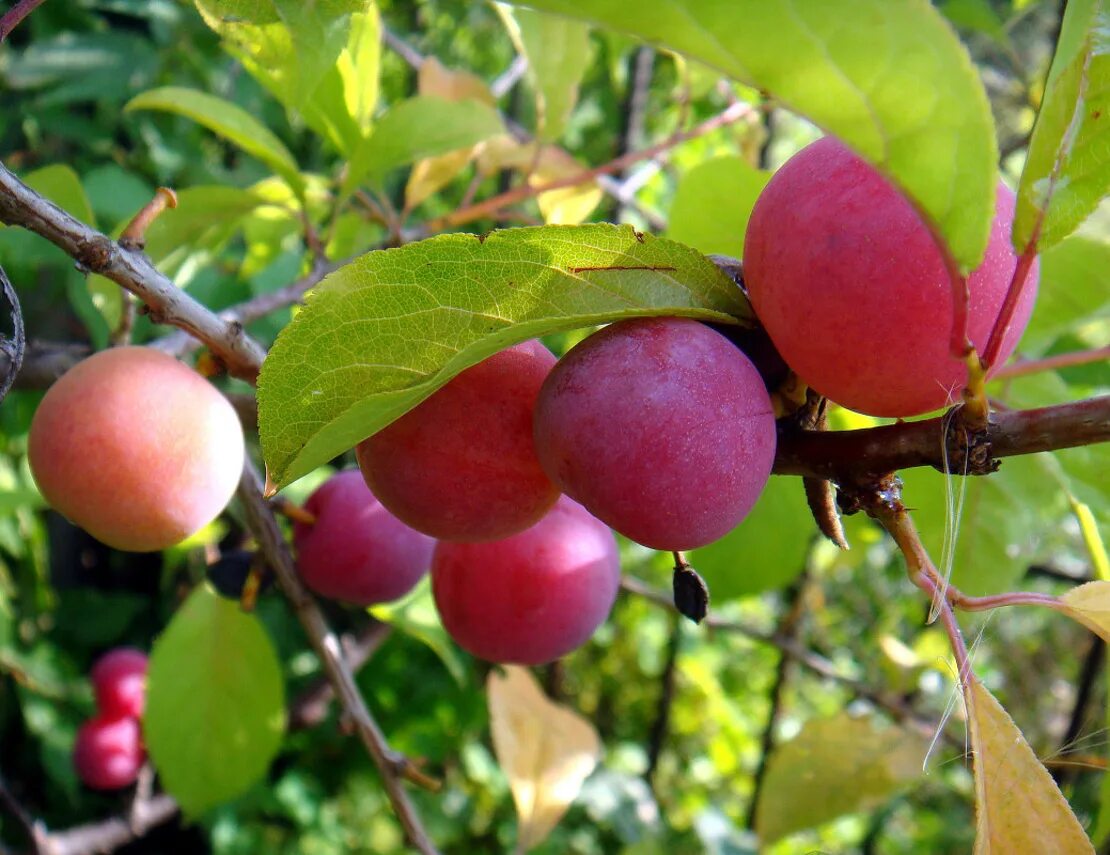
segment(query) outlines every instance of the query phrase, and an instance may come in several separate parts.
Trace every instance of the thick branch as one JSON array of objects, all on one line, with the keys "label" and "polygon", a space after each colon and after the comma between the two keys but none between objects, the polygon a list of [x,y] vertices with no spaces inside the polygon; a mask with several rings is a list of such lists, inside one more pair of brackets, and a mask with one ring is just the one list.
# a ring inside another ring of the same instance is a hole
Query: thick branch
[{"label": "thick branch", "polygon": [[[780,441],[773,471],[778,474],[800,475],[835,480],[847,480],[919,466],[930,466],[944,472],[945,458],[942,442],[945,425],[944,415],[931,419],[852,431],[804,432],[783,436]],[[1039,409],[993,412],[987,431],[992,456],[998,458],[1066,448],[1110,441],[1110,395]],[[949,453],[948,458],[960,464],[962,459]]]},{"label": "thick branch", "polygon": [[83,270],[98,273],[114,281],[141,299],[149,310],[152,320],[179,327],[204,342],[223,361],[234,376],[253,381],[265,356],[264,348],[244,333],[241,323],[221,320],[158,271],[143,254],[125,249],[111,239],[81,222],[29,188],[0,163],[0,222],[25,228],[49,240],[73,258]]},{"label": "thick branch", "polygon": [[301,581],[285,539],[262,493],[262,480],[249,459],[245,466],[238,494],[244,508],[249,527],[258,541],[260,549],[275,573],[278,583],[293,607],[312,644],[345,712],[351,720],[361,740],[377,766],[395,812],[411,844],[424,855],[434,855],[437,851],[426,832],[403,784],[402,777],[424,783],[421,773],[388,746],[385,737],[365,704],[337,638],[331,630],[317,604]]}]

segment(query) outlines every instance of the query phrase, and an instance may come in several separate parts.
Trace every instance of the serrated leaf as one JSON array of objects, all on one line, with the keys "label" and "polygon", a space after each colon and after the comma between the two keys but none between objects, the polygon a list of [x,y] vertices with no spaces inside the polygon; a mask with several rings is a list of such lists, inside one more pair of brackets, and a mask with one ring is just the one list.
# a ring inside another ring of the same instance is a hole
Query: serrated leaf
[{"label": "serrated leaf", "polygon": [[1094,849],[1057,786],[1010,717],[989,691],[972,675],[964,692],[968,710],[968,724],[974,758],[977,822],[975,855],[1012,855],[1016,853],[1055,853],[1059,855],[1094,854]]},{"label": "serrated leaf", "polygon": [[187,815],[194,817],[243,793],[263,776],[282,742],[285,720],[281,667],[272,644],[257,617],[243,612],[236,603],[222,598],[205,585],[194,590],[152,648],[147,679],[147,698],[143,724],[144,741],[166,790],[176,798]]},{"label": "serrated leaf", "polygon": [[751,317],[748,305],[732,281],[699,253],[671,241],[638,234],[629,227],[590,225],[574,227],[536,227],[495,231],[484,239],[462,234],[440,236],[399,248],[369,253],[327,277],[291,323],[282,331],[262,368],[258,386],[262,448],[271,481],[280,488],[351,447],[406,412],[462,370],[515,343],[541,335],[643,315],[674,315],[728,322]]},{"label": "serrated leaf", "polygon": [[304,191],[304,183],[292,154],[272,132],[245,110],[232,102],[203,92],[179,87],[163,87],[142,93],[127,103],[124,111],[145,110],[158,110],[177,114],[192,119],[268,165],[288,182],[300,196]]},{"label": "serrated leaf", "polygon": [[677,186],[669,217],[667,236],[694,247],[705,253],[716,253],[741,258],[746,227],[754,204],[770,177],[770,173],[754,168],[740,156],[728,155],[704,161],[682,176]]},{"label": "serrated leaf", "polygon": [[[495,101],[484,81],[469,72],[447,68],[434,57],[426,57],[418,71],[418,94],[439,97],[454,101],[474,99],[495,107]],[[406,185],[405,197],[407,209],[412,209],[446,185],[465,168],[476,152],[478,146],[470,146],[455,151],[421,160],[413,167]]]},{"label": "serrated leaf", "polygon": [[436,97],[419,95],[400,102],[383,115],[368,138],[363,141],[352,156],[340,195],[345,198],[364,182],[376,184],[391,170],[424,158],[468,147],[503,132],[504,125],[497,111],[485,103],[474,99],[454,101]]},{"label": "serrated leaf", "polygon": [[967,270],[977,265],[985,250],[993,208],[997,153],[993,123],[983,85],[965,50],[942,15],[926,1],[894,2],[883,0],[747,0],[725,3],[714,0],[643,0],[630,15],[628,5],[618,0],[520,0],[520,4],[594,22],[632,35],[711,65],[737,80],[755,86],[838,137],[896,181],[937,226],[957,262]]},{"label": "serrated leaf", "polygon": [[550,701],[542,692],[538,683],[527,669],[516,666],[505,666],[502,673],[492,671],[486,681],[493,743],[497,759],[509,780],[519,820],[517,851],[523,852],[543,841],[576,798],[583,783],[596,765],[601,753],[600,739],[592,724],[572,709]]},{"label": "serrated leaf", "polygon": [[798,736],[776,748],[769,758],[755,818],[755,827],[763,843],[768,844],[790,833],[815,827],[845,814],[866,810],[882,803],[921,777],[923,760],[928,749],[928,740],[907,728],[885,724],[875,716],[856,717],[843,712],[834,717],[807,721]]},{"label": "serrated leaf", "polygon": [[498,2],[496,7],[517,49],[528,61],[528,75],[535,88],[537,120],[536,136],[546,141],[558,139],[562,134],[578,99],[579,86],[590,62],[589,28],[581,23],[523,8],[514,9]]},{"label": "serrated leaf", "polygon": [[[1013,231],[1013,244],[1020,253],[1035,239],[1040,249],[1049,248],[1071,233],[1096,207],[1110,189],[1110,148],[1105,143],[1110,130],[1110,0],[1068,3],[1058,52],[1050,76],[1050,83],[1031,138],[1019,189]],[[1069,48],[1078,33],[1084,33],[1077,51]]]}]

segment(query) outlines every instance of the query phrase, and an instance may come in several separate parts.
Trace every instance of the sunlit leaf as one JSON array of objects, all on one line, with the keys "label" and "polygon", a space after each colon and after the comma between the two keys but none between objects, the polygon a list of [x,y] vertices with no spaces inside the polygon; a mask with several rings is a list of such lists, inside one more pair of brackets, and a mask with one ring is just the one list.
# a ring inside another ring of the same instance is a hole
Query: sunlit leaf
[{"label": "sunlit leaf", "polygon": [[601,753],[600,739],[592,724],[570,708],[552,702],[543,694],[537,682],[526,668],[506,666],[502,673],[492,671],[487,681],[487,689],[493,742],[498,761],[509,780],[519,820],[517,849],[522,852],[542,842],[559,821],[578,794],[584,781],[596,765]]},{"label": "sunlit leaf", "polygon": [[758,87],[842,140],[898,182],[938,227],[956,260],[965,268],[975,267],[985,250],[993,207],[997,153],[993,123],[983,85],[963,46],[941,14],[928,3],[879,0],[746,0],[724,3],[713,0],[643,0],[632,13],[621,0],[521,0],[519,4],[591,21],[695,58],[744,83]]},{"label": "sunlit leaf", "polygon": [[273,133],[244,109],[229,101],[203,92],[179,87],[164,87],[141,93],[125,105],[125,111],[144,110],[160,110],[188,117],[238,146],[244,151],[265,163],[286,180],[298,192],[303,193],[304,183],[291,153]]},{"label": "sunlit leaf", "polygon": [[536,90],[537,112],[537,136],[542,140],[555,140],[561,136],[578,99],[578,88],[590,62],[589,28],[584,24],[524,8],[515,9],[499,3],[497,8],[516,47],[528,59],[528,74]]},{"label": "sunlit leaf", "polygon": [[1110,641],[1110,582],[1100,579],[1071,589],[1060,597],[1065,612],[1105,640]]},{"label": "sunlit leaf", "polygon": [[186,815],[196,816],[244,792],[263,776],[282,742],[285,720],[281,667],[271,642],[256,616],[242,612],[238,604],[219,596],[203,585],[192,593],[153,646],[149,665],[146,708],[143,721],[144,740],[165,789],[177,799]]},{"label": "sunlit leaf", "polygon": [[744,237],[749,217],[756,200],[770,177],[769,173],[756,169],[741,157],[729,155],[704,161],[681,177],[670,212],[667,235],[673,239],[691,245],[703,252],[722,254],[742,258]]},{"label": "sunlit leaf", "polygon": [[807,721],[796,738],[777,747],[769,758],[755,818],[755,827],[763,843],[769,843],[796,831],[815,827],[844,814],[866,810],[882,803],[920,777],[929,741],[908,728],[885,724],[875,716],[856,717],[844,712],[832,717]]},{"label": "sunlit leaf", "polygon": [[1021,351],[1040,355],[1062,334],[1073,331],[1099,317],[1110,318],[1110,244],[1077,235],[1065,239],[1040,256],[1040,287],[1032,317],[1021,342]]},{"label": "sunlit leaf", "polygon": [[1110,189],[1110,146],[1105,145],[1110,125],[1110,2],[1106,0],[1088,0],[1067,4],[1058,50],[1050,75],[1050,81],[1030,143],[1019,191],[1013,231],[1013,243],[1020,253],[1034,238],[1041,249],[1051,247],[1072,232],[1095,208]]},{"label": "sunlit leaf", "polygon": [[972,676],[964,693],[968,708],[968,724],[974,759],[977,816],[976,855],[1011,855],[1015,853],[1058,853],[1062,855],[1094,853],[1094,849],[1056,784],[1030,747],[1010,717],[993,696],[977,679]]},{"label": "sunlit leaf", "polygon": [[456,683],[461,686],[466,682],[466,666],[457,646],[450,638],[443,626],[436,609],[427,576],[412,592],[399,601],[374,606],[369,609],[371,615],[427,645],[440,659]]},{"label": "sunlit leaf", "polygon": [[727,322],[750,316],[750,310],[733,282],[701,255],[677,243],[638,234],[628,227],[594,225],[501,230],[481,239],[471,235],[445,235],[393,249],[369,253],[328,277],[277,339],[263,367],[258,386],[261,439],[270,478],[282,487],[379,430],[466,368],[508,346],[533,337],[634,316],[675,315]]}]

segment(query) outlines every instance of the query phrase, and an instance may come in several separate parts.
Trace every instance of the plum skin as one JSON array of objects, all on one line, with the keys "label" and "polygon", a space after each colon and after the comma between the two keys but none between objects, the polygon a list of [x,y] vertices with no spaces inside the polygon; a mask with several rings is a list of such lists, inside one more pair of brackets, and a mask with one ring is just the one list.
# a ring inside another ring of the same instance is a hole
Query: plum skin
[{"label": "plum skin", "polygon": [[715,541],[736,526],[754,505],[770,474],[776,447],[776,431],[771,402],[760,374],[743,353],[721,335],[694,320],[667,317],[633,319],[612,324],[579,343],[555,366],[540,392],[534,427],[537,452],[548,475],[569,495],[618,532],[648,547],[665,550],[689,550]]},{"label": "plum skin", "polygon": [[315,524],[295,522],[294,533],[298,571],[307,586],[319,595],[362,606],[396,600],[408,593],[430,568],[435,540],[404,524],[387,510],[367,487],[360,471],[356,469],[337,473],[312,493],[304,508],[316,517]]},{"label": "plum skin", "polygon": [[38,488],[52,507],[110,547],[131,551],[156,551],[174,545],[209,523],[223,510],[239,485],[244,457],[244,439],[239,420],[231,404],[199,374],[167,354],[143,347],[118,347],[96,353],[74,366],[48,390],[33,417],[29,438],[29,461]]},{"label": "plum skin", "polygon": [[613,533],[577,503],[562,495],[547,515],[529,529],[503,540],[474,543],[440,541],[434,552],[431,577],[435,603],[447,632],[469,653],[491,662],[536,665],[556,659],[583,645],[608,616],[616,597],[620,579],[619,554]]},{"label": "plum skin", "polygon": [[356,456],[368,486],[386,508],[411,527],[438,539],[477,541],[504,538],[534,524],[554,504],[559,492],[542,470],[532,442],[533,409],[541,384],[557,360],[539,341],[530,340],[504,350],[463,371],[419,405],[356,447]]},{"label": "plum skin", "polygon": [[[905,417],[933,411],[957,400],[967,380],[966,366],[949,353],[953,313],[951,287],[940,250],[913,206],[887,179],[834,138],[826,137],[797,152],[772,178],[754,207],[745,239],[743,274],[754,309],[782,356],[804,382],[838,404],[872,416]],[[969,276],[968,336],[980,351],[985,347],[1018,261],[1009,242],[1015,203],[1013,192],[1000,183],[984,262]],[[1015,349],[1033,310],[1039,269],[1034,262],[994,367],[1000,366]]]},{"label": "plum skin", "polygon": [[74,767],[80,780],[88,787],[98,790],[113,790],[122,788],[134,783],[145,759],[145,751],[142,745],[141,730],[138,720],[132,717],[115,718],[100,716],[84,723],[78,730],[73,751]]},{"label": "plum skin", "polygon": [[146,678],[148,659],[144,653],[134,648],[115,648],[98,659],[91,670],[90,675],[99,711],[105,718],[141,717],[145,706]]}]

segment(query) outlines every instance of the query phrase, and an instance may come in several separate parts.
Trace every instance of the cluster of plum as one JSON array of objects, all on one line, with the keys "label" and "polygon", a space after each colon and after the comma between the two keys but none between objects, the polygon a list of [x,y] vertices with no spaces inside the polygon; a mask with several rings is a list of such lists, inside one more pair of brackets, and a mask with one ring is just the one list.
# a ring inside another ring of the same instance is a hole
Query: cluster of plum
[{"label": "cluster of plum", "polygon": [[[514,345],[461,372],[425,401],[356,447],[359,472],[340,472],[309,499],[307,509],[317,521],[294,526],[300,571],[308,585],[323,595],[363,605],[395,599],[409,590],[430,566],[434,598],[447,630],[463,647],[486,660],[534,664],[560,657],[584,642],[607,616],[619,585],[618,552],[611,528],[646,547],[678,552],[706,545],[726,534],[747,515],[770,475],[776,449],[776,423],[768,383],[742,350],[716,330],[687,318],[643,317],[613,323],[585,339],[559,360],[536,340]],[[801,381],[838,404],[874,416],[906,417],[934,410],[954,400],[967,380],[966,366],[949,353],[954,303],[950,275],[934,237],[910,202],[876,170],[828,137],[798,152],[770,181],[753,210],[745,240],[743,277],[753,308],[780,356]],[[243,457],[243,437],[233,409],[208,383],[174,359],[143,348],[118,348],[91,357],[63,377],[46,395],[31,427],[30,460],[39,487],[52,505],[110,545],[135,550],[162,549],[195,531],[221,511],[237,485]],[[999,314],[1017,263],[1009,241],[1015,196],[1000,184],[986,257],[969,278],[968,336],[982,348]],[[1037,273],[1035,265],[1005,334],[997,365],[1011,354],[1032,311]]]},{"label": "cluster of plum", "polygon": [[79,728],[73,750],[73,761],[79,779],[88,787],[99,790],[115,790],[135,783],[146,756],[141,736],[141,719],[145,704],[147,657],[141,651],[131,648],[115,648],[98,659],[90,673],[98,714]]}]

